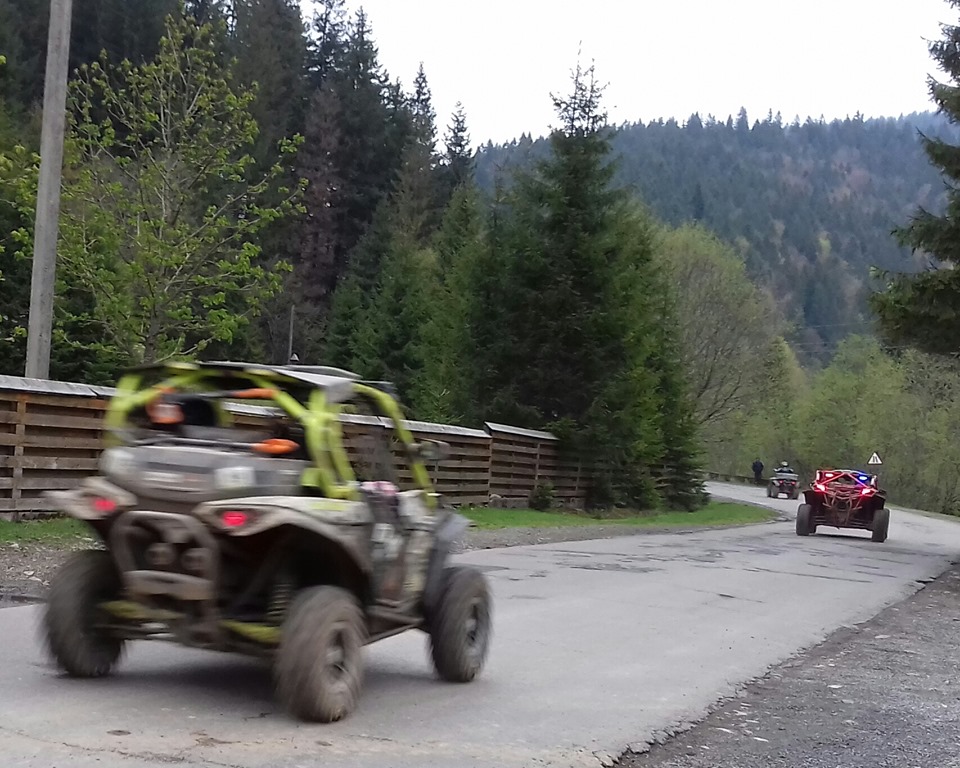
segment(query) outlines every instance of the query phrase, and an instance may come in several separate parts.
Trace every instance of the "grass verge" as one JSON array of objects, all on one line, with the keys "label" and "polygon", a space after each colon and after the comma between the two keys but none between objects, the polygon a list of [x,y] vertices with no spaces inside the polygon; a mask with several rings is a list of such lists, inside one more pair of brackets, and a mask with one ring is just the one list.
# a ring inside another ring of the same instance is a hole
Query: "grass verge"
[{"label": "grass verge", "polygon": [[93,535],[91,530],[78,521],[71,518],[53,518],[55,519],[24,521],[16,523],[0,520],[0,543],[62,543],[81,536],[88,536]]},{"label": "grass verge", "polygon": [[[707,506],[694,512],[653,513],[613,518],[594,518],[582,513],[568,512],[543,512],[527,509],[465,508],[459,511],[475,523],[479,530],[492,530],[510,528],[546,528],[599,525],[622,526],[644,526],[657,528],[738,525],[769,521],[776,517],[776,513],[758,506],[724,502],[710,502]],[[81,536],[91,536],[92,532],[81,523],[68,517],[16,523],[0,520],[0,543],[40,543],[53,545],[66,543]]]},{"label": "grass verge", "polygon": [[771,510],[751,505],[715,501],[694,512],[674,512],[641,514],[627,517],[607,518],[594,518],[582,513],[568,512],[543,512],[527,509],[465,508],[460,510],[461,514],[473,521],[478,529],[487,530],[522,527],[527,528],[543,528],[602,525],[642,526],[658,528],[737,525],[765,522],[777,518],[777,513]]}]

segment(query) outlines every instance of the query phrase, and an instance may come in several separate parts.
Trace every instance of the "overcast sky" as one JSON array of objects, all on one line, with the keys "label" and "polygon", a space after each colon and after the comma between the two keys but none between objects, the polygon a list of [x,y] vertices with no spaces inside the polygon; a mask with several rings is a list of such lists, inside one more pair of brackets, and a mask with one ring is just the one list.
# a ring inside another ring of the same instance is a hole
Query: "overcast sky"
[{"label": "overcast sky", "polygon": [[925,82],[928,74],[938,74],[925,42],[940,37],[939,22],[958,23],[944,0],[588,0],[576,4],[565,0],[347,0],[352,11],[363,6],[371,22],[382,65],[408,88],[421,59],[424,63],[442,133],[457,99],[464,103],[474,144],[509,140],[527,131],[535,136],[546,133],[553,121],[550,91],[564,92],[580,45],[584,62],[596,62],[598,78],[608,83],[605,104],[613,123],[672,116],[684,121],[693,111],[723,119],[745,105],[752,120],[780,110],[785,121],[809,116],[843,117],[860,111],[868,116],[892,116],[930,108]]}]

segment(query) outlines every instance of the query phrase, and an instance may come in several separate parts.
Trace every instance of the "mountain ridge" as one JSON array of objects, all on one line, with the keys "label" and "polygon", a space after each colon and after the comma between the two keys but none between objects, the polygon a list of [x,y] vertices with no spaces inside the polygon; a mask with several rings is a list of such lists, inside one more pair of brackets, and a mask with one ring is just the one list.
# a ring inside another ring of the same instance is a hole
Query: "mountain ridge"
[{"label": "mountain ridge", "polygon": [[[929,260],[898,245],[891,231],[905,224],[919,206],[939,213],[945,203],[945,184],[924,153],[920,135],[960,142],[960,130],[935,112],[913,113],[894,118],[855,117],[830,121],[809,119],[785,124],[774,114],[750,123],[744,109],[723,121],[693,115],[682,124],[674,119],[622,124],[612,128],[618,184],[632,190],[658,218],[672,225],[696,220],[739,249],[752,277],[772,293],[792,331],[789,338],[803,358],[813,361],[826,359],[839,341],[852,333],[870,331],[872,320],[865,301],[871,287],[870,267],[896,271],[913,271],[924,267]],[[477,152],[477,179],[483,190],[492,191],[498,176],[508,182],[511,170],[527,167],[547,152],[547,140],[526,135],[505,145],[484,144]]]}]

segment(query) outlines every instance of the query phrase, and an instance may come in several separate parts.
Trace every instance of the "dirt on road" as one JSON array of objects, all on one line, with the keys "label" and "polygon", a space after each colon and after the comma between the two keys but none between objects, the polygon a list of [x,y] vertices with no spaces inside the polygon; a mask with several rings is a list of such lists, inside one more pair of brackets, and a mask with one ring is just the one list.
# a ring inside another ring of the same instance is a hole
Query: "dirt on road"
[{"label": "dirt on road", "polygon": [[721,704],[707,719],[690,730],[664,741],[645,754],[625,757],[617,764],[622,768],[940,768],[960,765],[960,662],[960,567],[955,567],[910,598],[857,627],[840,629],[821,645],[771,671],[767,676],[746,687],[740,695]]}]

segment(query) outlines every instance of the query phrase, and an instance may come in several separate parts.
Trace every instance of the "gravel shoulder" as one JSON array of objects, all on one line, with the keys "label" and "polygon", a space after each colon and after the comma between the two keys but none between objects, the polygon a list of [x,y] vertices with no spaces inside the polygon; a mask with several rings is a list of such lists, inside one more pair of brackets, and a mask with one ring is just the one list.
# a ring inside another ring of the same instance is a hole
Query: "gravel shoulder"
[{"label": "gravel shoulder", "polygon": [[687,731],[662,739],[645,754],[624,756],[617,765],[623,768],[942,768],[960,765],[960,656],[957,652],[957,638],[960,631],[960,567],[956,566],[903,602],[886,609],[868,622],[836,631],[824,643],[773,669],[768,675],[746,686],[739,695],[720,704],[706,719]]}]

